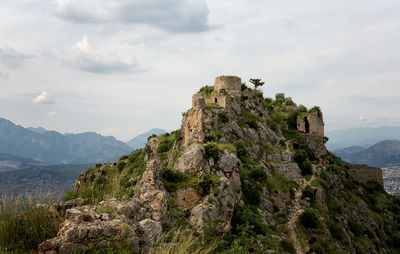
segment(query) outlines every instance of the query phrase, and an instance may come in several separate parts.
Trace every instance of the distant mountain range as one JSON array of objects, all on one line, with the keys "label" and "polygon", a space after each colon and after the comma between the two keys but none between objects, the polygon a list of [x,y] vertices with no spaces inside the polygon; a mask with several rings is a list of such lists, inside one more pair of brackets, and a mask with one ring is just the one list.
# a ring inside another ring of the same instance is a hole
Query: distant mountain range
[{"label": "distant mountain range", "polygon": [[158,135],[165,133],[166,133],[166,131],[162,129],[154,128],[149,131],[139,135],[127,142],[125,143],[128,144],[131,148],[136,149],[142,148],[146,145],[147,141],[147,138],[153,134]]},{"label": "distant mountain range", "polygon": [[127,145],[111,136],[107,137],[101,135],[93,132],[89,132],[77,134],[62,134],[55,131],[48,131],[42,128],[25,128],[19,125],[16,125],[10,121],[0,118],[0,153],[18,156],[49,164],[82,164],[102,162],[109,162],[117,160],[121,155],[130,153],[132,149]]},{"label": "distant mountain range", "polygon": [[366,164],[371,166],[382,167],[396,165],[400,165],[400,141],[396,140],[385,140],[375,144],[370,147],[366,148],[359,146],[353,146],[337,150],[333,152],[344,160],[352,163],[361,164]]},{"label": "distant mountain range", "polygon": [[359,146],[365,148],[369,147],[383,140],[400,140],[400,127],[378,127],[374,128],[356,128],[340,130],[335,130],[326,132],[326,136],[330,139],[326,145],[329,150],[336,150],[353,146]]}]

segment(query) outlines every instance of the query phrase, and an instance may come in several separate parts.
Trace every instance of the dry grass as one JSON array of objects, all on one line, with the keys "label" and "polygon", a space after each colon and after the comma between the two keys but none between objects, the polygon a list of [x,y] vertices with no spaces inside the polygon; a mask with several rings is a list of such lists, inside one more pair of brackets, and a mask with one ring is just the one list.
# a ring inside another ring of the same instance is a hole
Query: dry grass
[{"label": "dry grass", "polygon": [[195,235],[192,230],[175,230],[177,231],[172,231],[160,237],[160,238],[150,251],[150,254],[185,254],[189,253],[194,254],[207,254],[213,251],[216,247],[215,243],[202,244],[200,237]]},{"label": "dry grass", "polygon": [[39,197],[34,198],[29,195],[23,196],[2,196],[0,200],[0,253],[18,253],[29,252],[35,250],[40,242],[53,237],[56,236],[59,225],[62,221],[62,218],[56,214],[49,211],[48,206],[53,202],[53,198],[49,195],[39,195]]}]

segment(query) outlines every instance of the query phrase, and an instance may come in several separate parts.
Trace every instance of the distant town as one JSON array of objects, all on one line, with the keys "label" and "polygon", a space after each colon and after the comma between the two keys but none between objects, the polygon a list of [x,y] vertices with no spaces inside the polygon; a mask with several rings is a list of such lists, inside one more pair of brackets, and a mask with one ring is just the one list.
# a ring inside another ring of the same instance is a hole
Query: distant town
[{"label": "distant town", "polygon": [[384,187],[386,191],[390,194],[395,195],[400,195],[400,166],[392,166],[388,167],[382,168],[383,177],[384,181]]}]

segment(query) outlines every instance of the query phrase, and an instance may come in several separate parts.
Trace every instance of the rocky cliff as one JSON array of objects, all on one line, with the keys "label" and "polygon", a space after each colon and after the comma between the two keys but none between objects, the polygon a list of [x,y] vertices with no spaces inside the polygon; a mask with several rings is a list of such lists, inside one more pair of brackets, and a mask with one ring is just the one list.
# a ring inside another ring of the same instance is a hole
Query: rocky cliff
[{"label": "rocky cliff", "polygon": [[296,105],[291,99],[279,94],[274,98],[264,98],[261,91],[238,85],[238,77],[217,77],[217,88],[203,87],[192,99],[192,108],[183,114],[182,129],[150,138],[146,147],[135,151],[112,164],[97,165],[81,174],[66,197],[71,200],[56,205],[50,208],[66,216],[57,236],[39,245],[39,253],[56,253],[91,252],[115,247],[135,253],[148,252],[153,244],[163,233],[182,228],[191,229],[201,236],[205,245],[213,242],[216,246],[215,253],[399,253],[399,224],[400,200],[385,193],[379,179],[364,179],[351,172],[352,168],[326,150],[323,137],[319,133],[308,133],[297,130],[297,116],[309,113],[305,107]]}]

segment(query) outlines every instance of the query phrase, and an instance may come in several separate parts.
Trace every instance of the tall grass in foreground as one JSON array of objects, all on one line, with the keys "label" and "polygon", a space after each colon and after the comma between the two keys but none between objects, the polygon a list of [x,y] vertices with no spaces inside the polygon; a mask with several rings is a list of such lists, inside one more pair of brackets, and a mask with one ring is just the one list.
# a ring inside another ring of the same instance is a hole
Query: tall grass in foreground
[{"label": "tall grass in foreground", "polygon": [[49,195],[40,195],[35,198],[29,195],[25,195],[21,196],[2,196],[0,200],[0,253],[18,253],[29,252],[37,249],[38,244],[45,240],[56,236],[59,225],[62,221],[62,218],[57,214],[49,211],[48,206],[53,203],[53,197]]},{"label": "tall grass in foreground", "polygon": [[150,251],[150,254],[185,254],[189,253],[194,254],[207,254],[213,251],[217,247],[215,243],[203,244],[201,242],[201,237],[197,236],[190,230],[179,230],[175,231],[172,231],[160,237],[160,238]]}]

